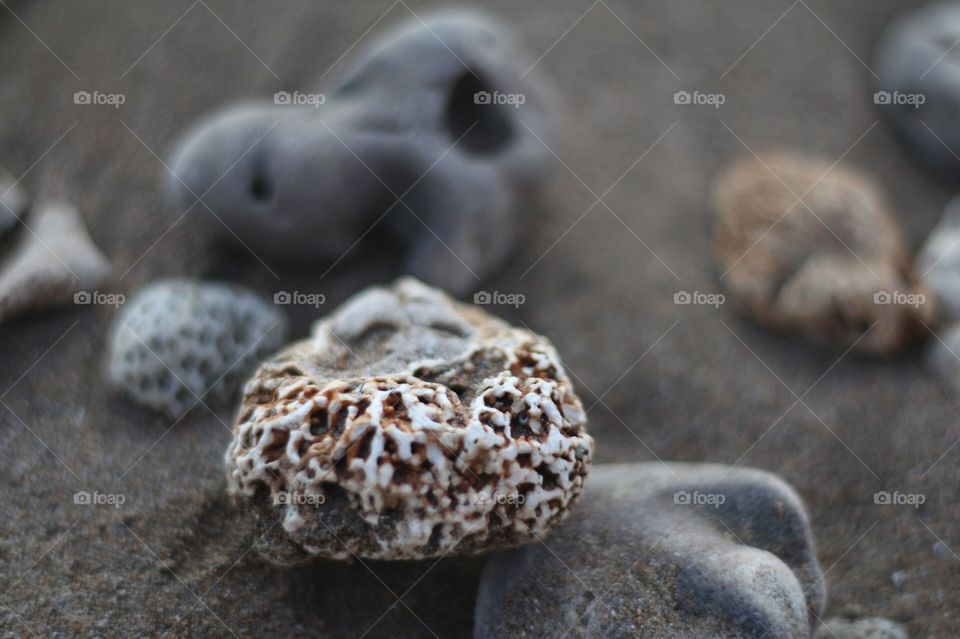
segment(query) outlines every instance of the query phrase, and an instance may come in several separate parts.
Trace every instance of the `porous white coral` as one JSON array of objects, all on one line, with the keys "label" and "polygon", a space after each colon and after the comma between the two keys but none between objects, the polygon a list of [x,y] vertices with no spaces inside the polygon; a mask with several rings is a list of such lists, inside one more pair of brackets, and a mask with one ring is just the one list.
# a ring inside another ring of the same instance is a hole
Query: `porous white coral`
[{"label": "porous white coral", "polygon": [[127,391],[140,402],[175,418],[202,399],[206,402],[219,400],[238,388],[260,359],[278,349],[285,341],[286,319],[279,311],[250,292],[235,286],[175,279],[154,282],[136,293],[116,316],[111,327],[108,350],[108,374],[111,382]]},{"label": "porous white coral", "polygon": [[471,306],[456,303],[443,294],[412,279],[402,279],[390,289],[376,288],[357,295],[331,316],[315,324],[313,338],[293,345],[264,364],[245,388],[245,397],[226,457],[230,490],[260,515],[264,531],[259,543],[262,554],[282,564],[308,557],[398,559],[469,553],[536,541],[562,521],[582,489],[594,443],[585,430],[585,413],[552,345],[543,337],[511,326]]}]

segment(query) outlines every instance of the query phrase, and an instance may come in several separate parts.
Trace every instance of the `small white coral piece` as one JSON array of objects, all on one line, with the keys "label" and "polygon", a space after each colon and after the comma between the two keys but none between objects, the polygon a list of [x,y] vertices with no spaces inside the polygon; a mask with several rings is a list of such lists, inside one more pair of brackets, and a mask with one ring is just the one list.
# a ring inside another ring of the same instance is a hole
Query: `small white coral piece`
[{"label": "small white coral piece", "polygon": [[275,308],[242,288],[221,284],[169,279],[153,283],[138,292],[122,309],[111,326],[108,357],[108,374],[112,383],[128,392],[140,402],[175,418],[200,401],[218,400],[236,390],[260,359],[278,349],[285,342],[286,318]]}]

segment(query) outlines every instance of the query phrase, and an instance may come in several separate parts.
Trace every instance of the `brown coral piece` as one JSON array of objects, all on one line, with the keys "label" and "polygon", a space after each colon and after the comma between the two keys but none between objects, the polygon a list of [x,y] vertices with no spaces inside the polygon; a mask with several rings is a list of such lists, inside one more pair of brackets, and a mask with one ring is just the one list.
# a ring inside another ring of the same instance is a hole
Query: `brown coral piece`
[{"label": "brown coral piece", "polygon": [[226,457],[230,491],[258,515],[264,533],[258,543],[261,553],[276,563],[289,563],[310,557],[400,559],[474,553],[536,541],[558,525],[581,492],[594,445],[585,428],[585,413],[550,342],[527,330],[512,327],[474,307],[461,304],[413,279],[403,279],[390,288],[373,288],[359,294],[314,327],[312,338],[295,344],[263,364],[245,389],[245,396]]},{"label": "brown coral piece", "polygon": [[713,195],[715,218],[714,246],[720,277],[736,304],[747,316],[773,328],[799,332],[818,341],[878,354],[895,350],[924,333],[923,323],[935,319],[934,298],[918,284],[904,239],[879,188],[868,177],[853,169],[780,151],[738,161],[717,181]]}]

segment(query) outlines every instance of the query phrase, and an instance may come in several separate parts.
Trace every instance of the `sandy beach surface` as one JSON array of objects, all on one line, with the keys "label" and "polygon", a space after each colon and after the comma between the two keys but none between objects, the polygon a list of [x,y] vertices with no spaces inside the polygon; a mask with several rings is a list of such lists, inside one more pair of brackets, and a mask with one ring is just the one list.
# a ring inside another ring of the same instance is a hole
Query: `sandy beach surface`
[{"label": "sandy beach surface", "polygon": [[[558,169],[536,212],[536,223],[505,270],[476,289],[524,294],[525,304],[492,310],[549,337],[559,349],[589,412],[599,462],[668,460],[734,463],[775,472],[794,485],[809,506],[829,593],[828,615],[883,616],[903,623],[915,637],[946,637],[960,634],[960,433],[956,394],[922,368],[918,349],[883,361],[821,348],[754,326],[725,306],[674,305],[674,293],[721,290],[710,256],[709,186],[720,169],[735,157],[779,145],[858,165],[880,179],[914,248],[934,224],[951,193],[915,169],[873,110],[870,59],[885,23],[917,2],[798,0],[751,2],[586,0],[555,2],[483,2],[518,32],[538,71],[553,79],[565,115],[564,138],[551,145]],[[225,498],[224,459],[233,407],[199,405],[176,424],[105,388],[101,374],[104,334],[115,309],[102,306],[74,306],[0,325],[0,636],[469,637],[481,559],[406,562],[319,563],[283,570],[260,561],[252,550],[251,528]],[[420,1],[236,3],[219,0],[74,2],[65,0],[0,6],[0,162],[18,176],[32,196],[66,196],[79,207],[94,239],[116,266],[104,290],[128,294],[164,274],[242,281],[268,298],[280,290],[323,292],[326,306],[290,308],[296,337],[306,334],[310,321],[361,288],[396,276],[392,262],[358,250],[329,271],[263,262],[243,250],[226,256],[207,251],[187,214],[162,200],[163,162],[174,136],[200,114],[238,99],[269,98],[276,90],[314,89],[362,35],[442,6]],[[83,90],[125,95],[121,107],[74,105],[73,94]],[[877,490],[925,495],[922,507],[876,505]],[[674,104],[677,90],[724,94],[720,107]],[[76,491],[124,496],[121,506],[74,504]]]}]

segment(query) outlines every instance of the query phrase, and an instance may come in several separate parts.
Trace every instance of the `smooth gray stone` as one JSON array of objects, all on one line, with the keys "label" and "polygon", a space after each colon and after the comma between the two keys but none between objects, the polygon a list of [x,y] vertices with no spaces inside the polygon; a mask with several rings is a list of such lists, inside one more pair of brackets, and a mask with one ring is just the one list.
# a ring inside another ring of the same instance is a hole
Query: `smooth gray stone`
[{"label": "smooth gray stone", "polygon": [[[924,168],[940,178],[953,183],[960,182],[960,132],[956,125],[960,112],[960,61],[955,46],[960,37],[960,3],[937,3],[906,13],[890,25],[883,35],[878,46],[874,68],[879,78],[874,82],[875,90],[887,95],[874,94],[874,102],[902,144]],[[922,96],[922,105],[917,103],[911,96]]]},{"label": "smooth gray stone", "polygon": [[945,208],[938,223],[931,231],[917,255],[916,262],[916,271],[919,278],[937,295],[938,307],[942,315],[953,320],[960,318],[960,198],[954,198]]},{"label": "smooth gray stone", "polygon": [[28,197],[15,178],[4,167],[0,166],[0,240],[15,228],[21,218],[26,212],[28,204]]},{"label": "smooth gray stone", "polygon": [[806,638],[825,603],[825,584],[815,556],[808,516],[799,496],[778,477],[761,471],[716,465],[642,463],[594,466],[577,509],[557,532],[539,544],[496,556],[487,564],[480,584],[475,621],[477,639],[560,636],[588,638],[641,637],[675,638],[735,637]]},{"label": "smooth gray stone", "polygon": [[[548,97],[533,75],[521,77],[527,66],[520,62],[514,44],[500,25],[468,12],[449,11],[421,20],[413,19],[384,34],[366,50],[345,61],[337,79],[322,93],[324,103],[314,106],[299,104],[295,94],[284,104],[242,104],[205,118],[189,130],[177,145],[171,163],[174,175],[167,185],[174,201],[185,209],[202,196],[200,208],[216,233],[229,239],[234,234],[262,258],[327,263],[351,251],[373,225],[382,223],[412,275],[458,293],[476,289],[478,281],[506,261],[529,214],[528,198],[556,163],[549,150]],[[485,90],[491,103],[482,103]]]}]

